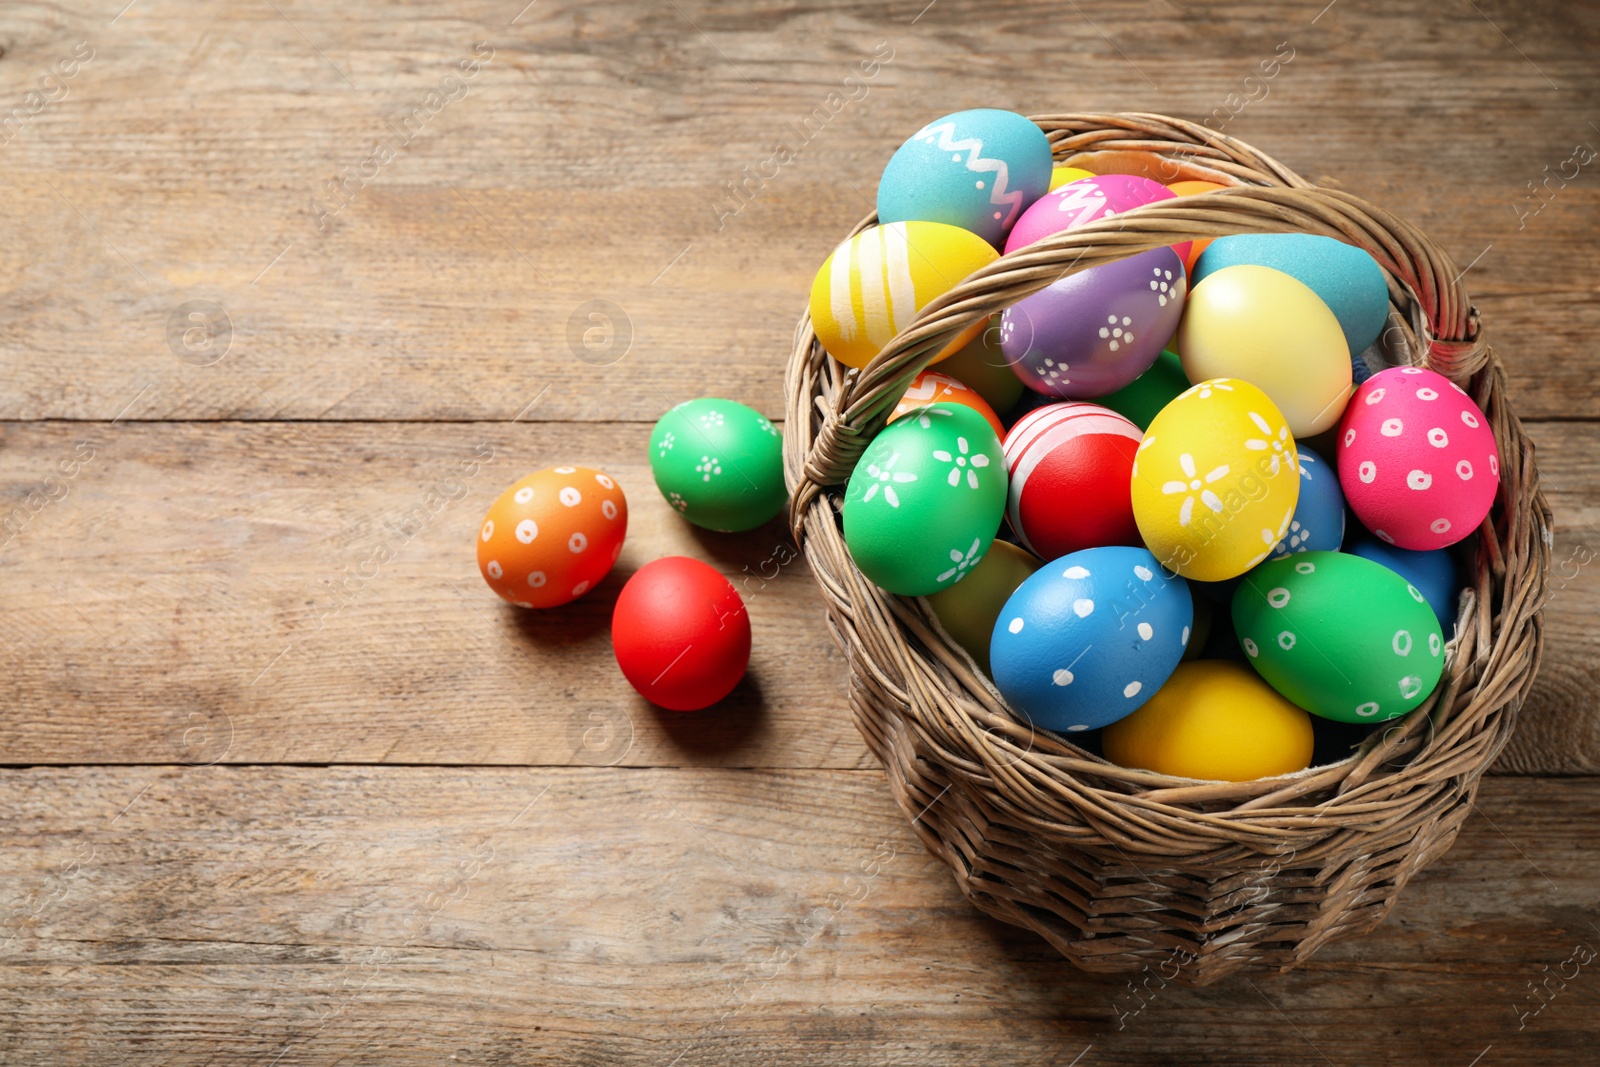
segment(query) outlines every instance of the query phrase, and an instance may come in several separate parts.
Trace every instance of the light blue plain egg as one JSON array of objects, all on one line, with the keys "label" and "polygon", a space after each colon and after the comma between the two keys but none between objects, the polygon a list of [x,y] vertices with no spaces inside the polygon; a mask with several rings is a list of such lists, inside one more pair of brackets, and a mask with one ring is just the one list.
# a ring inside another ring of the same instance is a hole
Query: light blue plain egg
[{"label": "light blue plain egg", "polygon": [[1191,291],[1208,274],[1232,265],[1249,264],[1264,266],[1289,274],[1313,290],[1333,311],[1345,335],[1351,356],[1357,357],[1378,339],[1385,325],[1389,307],[1387,286],[1382,272],[1370,253],[1332,238],[1307,234],[1248,234],[1216,238],[1199,257],[1192,272]]},{"label": "light blue plain egg", "polygon": [[1347,552],[1376,562],[1399,574],[1414,586],[1433,610],[1447,639],[1452,634],[1456,617],[1458,596],[1460,587],[1454,558],[1447,549],[1425,550],[1410,550],[1389,545],[1370,537],[1364,536],[1346,548]]},{"label": "light blue plain egg", "polygon": [[1021,114],[997,109],[972,109],[947,115],[928,124],[905,142],[894,154],[883,172],[876,202],[881,223],[918,220],[944,223],[968,229],[1000,248],[1010,228],[1023,211],[1048,190],[1053,165],[1049,143],[1040,128]]},{"label": "light blue plain egg", "polygon": [[1133,712],[1164,684],[1177,665],[1191,636],[1193,605],[1186,580],[1164,569],[1146,548],[1107,546],[1076,551],[1047,563],[1012,592],[997,618],[991,641],[992,678],[1013,709],[1037,726],[1068,734],[1104,726]]}]

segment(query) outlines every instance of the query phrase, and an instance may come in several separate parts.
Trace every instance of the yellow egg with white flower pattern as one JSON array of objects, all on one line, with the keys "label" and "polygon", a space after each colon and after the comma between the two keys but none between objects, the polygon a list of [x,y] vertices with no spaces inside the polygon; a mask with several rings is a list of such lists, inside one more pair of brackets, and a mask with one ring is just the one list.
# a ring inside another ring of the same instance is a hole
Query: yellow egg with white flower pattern
[{"label": "yellow egg with white flower pattern", "polygon": [[1162,565],[1194,581],[1220,581],[1236,577],[1267,558],[1287,532],[1298,500],[1300,481],[1294,441],[1282,412],[1262,390],[1238,378],[1216,378],[1194,385],[1167,404],[1150,423],[1137,450],[1131,481],[1132,506],[1141,537]]},{"label": "yellow egg with white flower pattern", "polygon": [[[947,224],[923,221],[905,221],[873,226],[840,244],[824,263],[814,279],[810,299],[810,313],[816,336],[828,353],[849,367],[862,368],[897,334],[908,326],[921,308],[954,287],[974,271],[999,257],[990,243],[970,231]],[[982,320],[952,340],[934,360],[959,350],[988,324]]]}]

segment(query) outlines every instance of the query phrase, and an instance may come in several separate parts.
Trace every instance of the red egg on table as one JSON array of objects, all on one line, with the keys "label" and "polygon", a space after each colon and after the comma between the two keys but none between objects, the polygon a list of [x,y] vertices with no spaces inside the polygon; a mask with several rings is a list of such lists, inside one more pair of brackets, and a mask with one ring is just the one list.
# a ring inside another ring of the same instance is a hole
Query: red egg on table
[{"label": "red egg on table", "polygon": [[700,710],[726,697],[745,674],[751,650],[751,629],[746,607],[729,580],[707,564],[685,557],[661,557],[639,569],[621,589],[611,620],[613,649],[618,665],[631,686],[649,701],[670,711]]},{"label": "red egg on table", "polygon": [[1007,518],[1024,546],[1045,561],[1085,548],[1118,545],[1142,545],[1132,508],[1130,488],[1133,464],[1143,434],[1130,420],[1102,406],[1086,403],[1057,403],[1036,409],[1017,422],[1005,438],[1003,450],[1009,477]]},{"label": "red egg on table", "polygon": [[513,484],[492,504],[478,530],[477,557],[484,580],[498,595],[522,608],[548,608],[565,604],[587,593],[610,571],[621,551],[627,528],[627,505],[621,487],[605,473],[588,467],[562,466],[535,471]]},{"label": "red egg on table", "polygon": [[1380,540],[1407,550],[1439,549],[1460,541],[1476,530],[1491,509],[1498,489],[1500,455],[1486,416],[1465,392],[1438,372],[1409,366],[1385,369],[1364,382],[1349,401],[1339,425],[1338,471],[1341,487],[1355,516]]},{"label": "red egg on table", "polygon": [[971,408],[984,417],[995,431],[997,438],[1003,438],[1005,433],[1003,425],[988,402],[974,390],[952,376],[938,372],[925,370],[919,374],[894,409],[887,421],[892,422],[918,407],[941,403],[957,404]]}]

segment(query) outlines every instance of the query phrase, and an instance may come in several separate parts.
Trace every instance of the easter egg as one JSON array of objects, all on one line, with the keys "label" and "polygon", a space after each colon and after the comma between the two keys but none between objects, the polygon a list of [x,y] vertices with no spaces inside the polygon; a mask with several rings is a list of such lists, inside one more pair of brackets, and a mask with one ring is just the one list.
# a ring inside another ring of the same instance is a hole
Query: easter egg
[{"label": "easter egg", "polygon": [[[1196,180],[1188,180],[1169,183],[1166,187],[1178,197],[1202,194],[1228,188],[1228,186],[1208,181]],[[1196,280],[1191,272],[1200,254],[1213,242],[1214,238],[1202,238],[1191,241],[1189,252],[1184,257],[1185,270],[1191,275],[1191,284]]]},{"label": "easter egg", "polygon": [[996,540],[963,580],[928,596],[928,602],[946,633],[967,652],[985,673],[990,673],[990,643],[995,622],[1005,602],[1020,584],[1042,566],[1041,561],[1020,547],[1002,540]]},{"label": "easter egg", "polygon": [[1368,537],[1361,537],[1345,548],[1346,552],[1374,561],[1394,571],[1420,591],[1440,623],[1442,632],[1447,635],[1453,634],[1458,610],[1458,601],[1461,585],[1454,560],[1449,551],[1442,549],[1418,551],[1399,548]]},{"label": "easter egg", "polygon": [[1006,478],[1001,444],[983,416],[971,408],[955,405],[934,405],[914,412],[882,429],[860,458],[847,484],[843,508],[844,536],[854,562],[867,578],[891,593],[909,596],[927,595],[960,581],[981,559],[996,535],[1005,508]]},{"label": "easter egg", "polygon": [[1210,274],[1233,265],[1250,264],[1271,268],[1292,276],[1311,289],[1335,315],[1345,336],[1348,353],[1358,356],[1378,338],[1386,323],[1389,306],[1388,288],[1382,271],[1369,252],[1327,236],[1294,233],[1290,234],[1250,234],[1227,236],[1213,240],[1192,270],[1191,284],[1196,286]]},{"label": "easter egg", "polygon": [[916,220],[936,222],[965,228],[997,247],[1025,209],[1049,189],[1053,156],[1046,136],[1036,124],[1015,112],[986,108],[956,112],[931,122],[915,133],[893,154],[881,177],[877,199],[878,218],[885,223]]},{"label": "easter egg", "polygon": [[1142,430],[1148,426],[1158,412],[1191,385],[1184,372],[1178,355],[1170,350],[1163,350],[1150,367],[1131,383],[1116,391],[1097,398],[1098,403],[1124,416]]},{"label": "easter egg", "polygon": [[[828,353],[849,367],[864,368],[885,344],[912,322],[918,310],[962,281],[967,275],[998,258],[993,246],[968,230],[937,222],[907,221],[873,226],[841,243],[828,257],[814,279],[810,296],[810,315],[817,338]],[[985,324],[981,322],[955,338],[936,359],[959,349],[979,333]]]},{"label": "easter egg", "polygon": [[1053,191],[1063,185],[1080,179],[1097,177],[1091,172],[1078,167],[1056,166],[1052,168],[1048,191]]},{"label": "easter egg", "polygon": [[1420,591],[1394,572],[1371,560],[1340,552],[1308,552],[1265,563],[1238,586],[1232,605],[1232,622],[1251,665],[1283,696],[1314,714],[1343,722],[1383,721],[1407,713],[1419,705],[1437,685],[1443,669],[1443,639],[1439,623]]},{"label": "easter egg", "polygon": [[1296,448],[1300,483],[1299,497],[1289,529],[1269,558],[1277,559],[1295,553],[1310,551],[1337,551],[1343,542],[1345,523],[1345,505],[1336,470],[1314,451],[1302,444]]},{"label": "easter egg", "polygon": [[1246,666],[1221,659],[1180,663],[1164,686],[1133,714],[1107,727],[1101,739],[1106,758],[1120,765],[1181,777],[1208,780],[1245,781],[1295,772],[1309,766],[1315,744],[1311,716],[1284,698]]},{"label": "easter egg", "polygon": [[[1317,550],[1338,551],[1342,543],[1345,525],[1345,506],[1336,471],[1315,452],[1303,444],[1297,444],[1296,451],[1300,480],[1299,496],[1289,528],[1270,554],[1268,559],[1279,559],[1294,553]],[[1252,570],[1243,575],[1217,582],[1191,582],[1191,589],[1201,592],[1197,602],[1208,600],[1224,606],[1230,605],[1240,581],[1248,580]]]},{"label": "easter egg", "polygon": [[655,425],[649,444],[650,465],[658,488],[671,505],[692,524],[716,531],[743,531],[764,524],[782,510],[786,499],[780,434],[769,420],[748,406],[727,399],[703,398],[682,403],[669,410]]},{"label": "easter egg", "polygon": [[621,487],[607,474],[588,467],[563,466],[539,470],[515,482],[493,502],[478,530],[477,559],[485,581],[499,596],[521,607],[548,608],[568,603],[592,589],[610,571],[621,551],[627,527],[627,505]]},{"label": "easter egg", "polygon": [[998,316],[992,316],[984,328],[963,346],[940,361],[939,370],[962,382],[975,391],[998,413],[1006,412],[1016,405],[1025,389],[1000,347]]},{"label": "easter egg", "polygon": [[706,707],[725,697],[744,675],[751,651],[751,628],[745,605],[729,581],[709,565],[687,557],[671,556],[654,560],[633,573],[617,597],[612,620],[612,643],[617,663],[631,686],[649,701],[669,710],[690,711]]},{"label": "easter egg", "polygon": [[1197,382],[1223,376],[1245,379],[1265,392],[1283,413],[1294,436],[1308,436],[1336,424],[1350,394],[1352,382],[1351,358],[1339,321],[1313,290],[1289,275],[1265,266],[1237,265],[1214,271],[1190,291],[1176,345],[1189,380]]},{"label": "easter egg", "polygon": [[1142,436],[1140,430],[1125,418],[1105,408],[1090,403],[1057,403],[1036,409],[1018,421],[1004,439],[1003,451],[1008,478],[1007,519],[1025,547],[1045,561],[1082,549],[1106,545],[1140,545],[1140,535],[1133,515],[1130,494],[1131,467]]},{"label": "easter egg", "polygon": [[1109,545],[1088,549],[1053,560],[1023,582],[1003,605],[994,629],[990,652],[993,682],[1012,707],[1035,726],[1069,734],[1099,727],[1132,713],[1158,690],[1177,665],[1190,638],[1192,606],[1186,583],[1161,567],[1147,549]]},{"label": "easter egg", "polygon": [[1499,453],[1486,417],[1469,396],[1438,372],[1411,366],[1383,370],[1358,387],[1340,423],[1339,476],[1347,501],[1364,526],[1385,543],[1416,550],[1439,549],[1455,543],[1472,534],[1491,510],[1498,488]]},{"label": "easter egg", "polygon": [[999,344],[1018,376],[1033,390],[1054,396],[1092,398],[1124,388],[1149,369],[1179,324],[1187,286],[1180,260],[1170,248],[1157,248],[1064,277],[1002,311]]},{"label": "easter egg", "polygon": [[991,407],[977,392],[952,376],[943,373],[925,370],[917,376],[889,417],[890,422],[917,408],[937,403],[957,404],[971,408],[984,417],[998,437],[1004,435],[1004,428]]},{"label": "easter egg", "polygon": [[[1005,252],[1013,252],[1055,233],[1074,228],[1089,222],[1119,214],[1148,203],[1175,198],[1175,194],[1166,187],[1147,178],[1131,175],[1100,175],[1073,180],[1042,196],[1027,209],[1012,228],[1005,245]],[[1189,241],[1172,246],[1180,261],[1189,252]]]},{"label": "easter egg", "polygon": [[1289,530],[1298,499],[1299,482],[1294,441],[1282,415],[1267,395],[1246,381],[1222,377],[1192,386],[1163,409],[1145,430],[1133,469],[1131,496],[1136,522],[1146,545],[1166,567],[1198,582],[1220,581],[1241,574],[1265,559]]}]

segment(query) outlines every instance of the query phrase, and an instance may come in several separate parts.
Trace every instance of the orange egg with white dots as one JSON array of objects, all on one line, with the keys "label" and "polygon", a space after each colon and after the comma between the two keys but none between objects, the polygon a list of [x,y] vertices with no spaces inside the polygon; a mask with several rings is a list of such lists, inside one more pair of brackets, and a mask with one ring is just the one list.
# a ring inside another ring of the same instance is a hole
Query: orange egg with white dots
[{"label": "orange egg with white dots", "polygon": [[482,577],[498,595],[520,607],[549,608],[568,603],[595,587],[610,571],[621,551],[627,528],[627,504],[621,487],[607,474],[588,467],[560,466],[533,472],[512,485],[491,505],[477,533],[477,556]]}]

